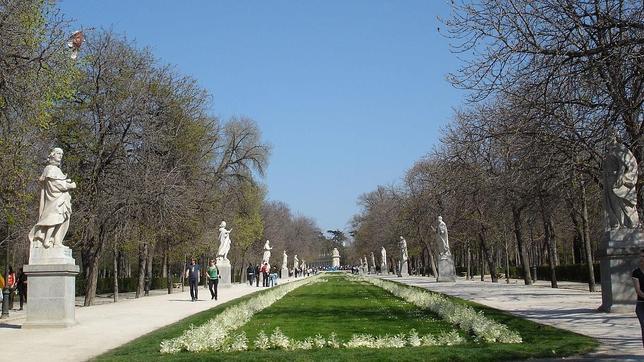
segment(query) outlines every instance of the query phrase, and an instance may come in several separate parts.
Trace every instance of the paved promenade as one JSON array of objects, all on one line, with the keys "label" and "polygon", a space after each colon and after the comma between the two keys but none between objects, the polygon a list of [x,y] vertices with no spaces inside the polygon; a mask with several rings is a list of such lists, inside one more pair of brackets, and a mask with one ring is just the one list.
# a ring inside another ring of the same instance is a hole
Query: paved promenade
[{"label": "paved promenade", "polygon": [[187,287],[183,293],[178,290],[172,294],[162,294],[162,291],[156,291],[153,295],[137,299],[128,299],[115,303],[109,303],[88,307],[76,307],[77,326],[64,329],[20,329],[25,317],[23,312],[11,312],[12,316],[7,320],[0,320],[0,339],[2,346],[2,361],[85,361],[143,335],[197,313],[234,299],[266,288],[251,287],[247,284],[236,284],[229,288],[219,288],[218,301],[211,300],[209,291],[201,286],[199,292],[200,301],[192,302]]},{"label": "paved promenade", "polygon": [[385,278],[473,301],[491,307],[507,311],[513,314],[536,322],[553,326],[593,337],[599,340],[601,344],[600,348],[595,352],[577,359],[600,360],[623,360],[644,361],[644,351],[642,347],[640,326],[634,312],[622,314],[596,312],[597,307],[601,304],[601,293],[588,293],[585,284],[578,283],[560,282],[560,289],[549,288],[549,283],[541,282],[534,286],[525,286],[522,281],[513,280],[507,285],[504,279],[494,283],[477,280],[470,281],[460,278],[454,283],[436,283],[433,278],[423,277],[411,277],[401,278],[390,276]]}]

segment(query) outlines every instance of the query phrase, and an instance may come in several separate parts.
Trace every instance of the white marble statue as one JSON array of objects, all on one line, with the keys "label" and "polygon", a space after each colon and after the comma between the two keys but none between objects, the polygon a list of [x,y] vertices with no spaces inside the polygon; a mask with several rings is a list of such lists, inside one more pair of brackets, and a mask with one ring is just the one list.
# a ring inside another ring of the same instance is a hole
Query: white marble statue
[{"label": "white marble statue", "polygon": [[372,251],[370,255],[371,259],[371,263],[374,271],[375,271],[376,266],[374,253]]},{"label": "white marble statue", "polygon": [[62,172],[59,167],[61,163],[63,155],[62,149],[58,148],[54,148],[50,153],[48,159],[48,164],[44,169],[39,179],[40,187],[40,197],[39,218],[37,223],[31,230],[28,236],[32,248],[36,248],[63,247],[63,240],[68,230],[70,217],[72,212],[71,203],[71,198],[69,191],[76,188],[76,184],[69,179]]},{"label": "white marble statue", "polygon": [[232,229],[228,230],[226,228],[226,222],[223,220],[219,226],[219,239],[220,243],[217,254],[217,258],[221,260],[228,260],[227,255],[230,249],[231,244],[230,235]]},{"label": "white marble statue", "polygon": [[271,248],[269,240],[266,240],[264,247],[263,258],[263,262],[269,262],[269,261],[271,254],[272,246]]},{"label": "white marble statue", "polygon": [[446,224],[444,223],[441,216],[438,216],[437,238],[437,242],[439,251],[440,258],[447,258],[451,253],[449,245],[448,232]]},{"label": "white marble statue", "polygon": [[286,252],[284,249],[283,254],[283,261],[282,268],[287,268],[287,263],[288,257]]},{"label": "white marble statue", "polygon": [[299,260],[297,254],[295,254],[294,257],[294,269],[298,269],[299,267]]},{"label": "white marble statue", "polygon": [[407,244],[405,238],[402,236],[400,236],[399,246],[400,248],[401,254],[401,258],[403,262],[406,262],[408,259]]},{"label": "white marble statue", "polygon": [[336,268],[340,267],[340,256],[339,252],[337,248],[333,248],[332,255],[332,267]]},{"label": "white marble statue", "polygon": [[637,192],[636,187],[638,175],[638,167],[636,159],[630,150],[622,143],[617,141],[617,137],[613,134],[608,145],[602,166],[603,170],[604,207],[605,211],[606,226],[611,229],[630,228],[636,228],[640,226],[638,213],[636,208],[637,198]]},{"label": "white marble statue", "polygon": [[387,257],[386,250],[383,245],[383,247],[381,249],[381,265],[387,266]]}]

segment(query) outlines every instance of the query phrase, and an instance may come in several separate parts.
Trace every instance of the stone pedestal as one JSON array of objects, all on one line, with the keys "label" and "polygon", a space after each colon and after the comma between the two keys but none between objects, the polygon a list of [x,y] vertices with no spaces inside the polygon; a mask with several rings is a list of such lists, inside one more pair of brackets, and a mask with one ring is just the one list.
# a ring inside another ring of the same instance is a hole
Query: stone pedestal
[{"label": "stone pedestal", "polygon": [[619,229],[605,232],[600,243],[598,255],[600,259],[601,282],[602,296],[602,303],[600,310],[607,312],[633,312],[636,301],[636,294],[634,289],[631,275],[633,270],[637,268],[639,264],[639,250],[644,248],[644,230],[638,229]]},{"label": "stone pedestal", "polygon": [[409,276],[408,265],[408,261],[405,261],[401,263],[400,275],[403,276]]},{"label": "stone pedestal", "polygon": [[281,270],[281,279],[288,279],[289,277],[289,273],[288,268],[284,267]]},{"label": "stone pedestal", "polygon": [[456,282],[456,275],[455,268],[452,255],[445,255],[440,257],[439,256],[438,265],[438,274],[437,282]]},{"label": "stone pedestal", "polygon": [[332,267],[337,268],[341,267],[340,266],[340,256],[333,256],[332,259]]},{"label": "stone pedestal", "polygon": [[381,274],[384,275],[389,275],[389,272],[387,267],[386,264],[382,263],[381,264]]},{"label": "stone pedestal", "polygon": [[22,328],[65,328],[76,324],[75,315],[75,277],[79,272],[79,266],[73,264],[43,264],[25,265],[23,269],[28,278],[28,299],[25,322]]},{"label": "stone pedestal", "polygon": [[223,288],[231,287],[231,265],[229,259],[217,259],[216,264],[219,270],[220,276],[218,287]]},{"label": "stone pedestal", "polygon": [[75,265],[75,260],[72,256],[72,251],[69,247],[63,246],[57,246],[48,248],[38,247],[32,247],[30,250],[29,261],[29,265],[38,265],[61,264],[68,264]]}]

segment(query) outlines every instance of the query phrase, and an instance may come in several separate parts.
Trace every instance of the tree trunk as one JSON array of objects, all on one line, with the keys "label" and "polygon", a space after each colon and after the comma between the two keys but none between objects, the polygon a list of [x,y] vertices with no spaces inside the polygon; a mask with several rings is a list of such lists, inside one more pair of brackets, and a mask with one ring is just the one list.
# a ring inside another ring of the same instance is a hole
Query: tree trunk
[{"label": "tree trunk", "polygon": [[181,292],[184,292],[185,286],[185,274],[187,263],[187,255],[184,254],[184,262],[180,271],[181,288]]},{"label": "tree trunk", "polygon": [[162,265],[163,263],[162,270],[162,276],[163,278],[167,278],[168,274],[168,250],[166,249],[164,253],[163,260]]},{"label": "tree trunk", "polygon": [[517,246],[519,251],[520,260],[523,272],[524,282],[525,285],[532,285],[532,279],[530,273],[530,266],[529,259],[526,246],[524,241],[522,227],[522,220],[521,216],[522,208],[517,207],[513,205],[512,210],[513,217],[515,237],[517,242]]},{"label": "tree trunk", "polygon": [[594,269],[592,252],[592,248],[590,239],[590,235],[588,217],[588,210],[586,196],[586,191],[584,181],[580,182],[581,186],[582,215],[582,225],[583,229],[584,243],[586,254],[586,262],[588,270],[589,290],[591,292],[595,292],[596,289],[595,284]]},{"label": "tree trunk", "polygon": [[556,267],[556,260],[554,240],[554,227],[552,217],[552,213],[545,209],[549,206],[545,204],[543,198],[540,198],[541,213],[542,217],[544,232],[544,241],[546,245],[548,258],[548,263],[551,275],[550,274],[551,286],[553,288],[558,288],[555,265]]},{"label": "tree trunk", "polygon": [[146,265],[148,249],[147,241],[139,245],[139,260],[138,281],[135,296],[135,298],[140,298],[144,292],[145,274]]},{"label": "tree trunk", "polygon": [[166,276],[166,278],[168,294],[172,294],[173,290],[173,283],[172,274],[170,266],[170,256],[169,258],[170,251],[170,247],[169,240],[166,245],[166,249],[164,261],[164,269],[166,272],[165,278]]},{"label": "tree trunk", "polygon": [[466,276],[466,280],[471,280],[472,278],[472,276],[471,271],[472,273],[471,266],[471,252],[470,243],[468,240],[466,243],[466,265],[467,269]]},{"label": "tree trunk", "polygon": [[150,291],[151,287],[153,272],[153,266],[154,252],[155,248],[154,245],[150,245],[148,249],[148,251],[146,259],[146,267],[145,290],[145,296],[148,296]]},{"label": "tree trunk", "polygon": [[84,306],[91,306],[94,302],[96,295],[97,284],[99,263],[99,258],[96,256],[85,257],[87,267],[86,282],[85,295]]},{"label": "tree trunk", "polygon": [[113,299],[115,303],[118,302],[119,297],[119,293],[118,286],[119,288],[118,277],[118,269],[119,271],[118,264],[118,244],[115,239],[113,253],[113,266],[114,270],[113,277]]},{"label": "tree trunk", "polygon": [[509,254],[509,250],[507,236],[505,239],[505,265],[506,283],[509,284],[510,282],[510,271]]},{"label": "tree trunk", "polygon": [[100,226],[98,231],[89,242],[82,252],[86,270],[86,281],[84,306],[89,306],[93,304],[96,296],[97,283],[100,257],[104,243],[103,239],[105,236],[102,226]]}]

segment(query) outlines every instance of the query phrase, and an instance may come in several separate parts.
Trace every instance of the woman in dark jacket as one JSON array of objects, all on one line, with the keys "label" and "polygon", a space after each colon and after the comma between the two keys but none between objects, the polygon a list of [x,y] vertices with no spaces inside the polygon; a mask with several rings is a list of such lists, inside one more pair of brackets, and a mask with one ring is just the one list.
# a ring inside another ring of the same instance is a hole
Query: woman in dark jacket
[{"label": "woman in dark jacket", "polygon": [[20,309],[18,310],[23,310],[23,304],[27,302],[27,276],[24,272],[22,268],[20,268],[17,280],[17,290],[19,295]]}]

